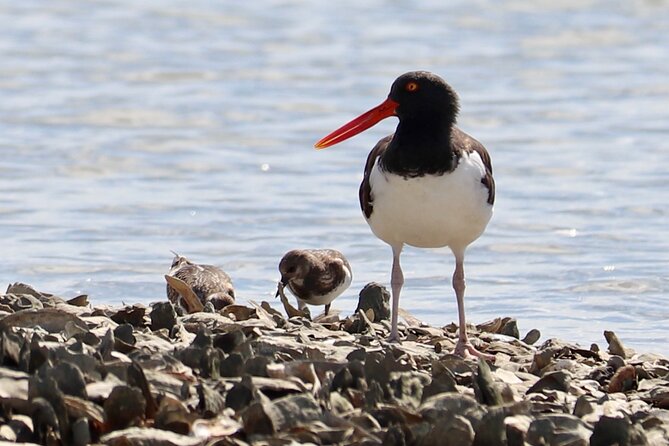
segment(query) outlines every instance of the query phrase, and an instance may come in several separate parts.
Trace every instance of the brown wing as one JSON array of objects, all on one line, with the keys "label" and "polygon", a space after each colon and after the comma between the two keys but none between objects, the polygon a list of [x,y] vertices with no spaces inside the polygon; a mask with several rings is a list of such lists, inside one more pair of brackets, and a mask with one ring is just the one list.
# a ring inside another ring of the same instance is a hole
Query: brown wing
[{"label": "brown wing", "polygon": [[[180,268],[171,275],[183,281],[191,287],[202,303],[205,303],[210,295],[216,293],[224,293],[229,294],[234,300],[234,288],[231,279],[228,274],[219,268],[211,265],[199,265],[191,263]],[[168,284],[168,298],[170,294],[170,288]]]},{"label": "brown wing", "polygon": [[493,171],[491,159],[489,153],[481,143],[456,127],[454,127],[451,140],[454,150],[464,151],[468,153],[477,152],[483,161],[486,171],[485,175],[481,178],[481,182],[488,190],[488,198],[487,202],[491,205],[493,205],[495,200],[495,184],[493,176]]},{"label": "brown wing", "polygon": [[309,251],[318,261],[304,279],[304,286],[300,288],[298,296],[303,300],[308,301],[314,296],[325,295],[345,280],[346,276],[346,272],[341,267],[342,263],[351,271],[350,264],[341,252],[329,249],[323,249],[321,250],[311,250]]},{"label": "brown wing", "polygon": [[366,163],[364,173],[363,180],[360,186],[359,193],[360,206],[366,218],[370,218],[373,210],[373,198],[371,194],[370,176],[374,165],[376,161],[384,152],[392,139],[393,135],[389,135],[378,142],[369,154]]}]

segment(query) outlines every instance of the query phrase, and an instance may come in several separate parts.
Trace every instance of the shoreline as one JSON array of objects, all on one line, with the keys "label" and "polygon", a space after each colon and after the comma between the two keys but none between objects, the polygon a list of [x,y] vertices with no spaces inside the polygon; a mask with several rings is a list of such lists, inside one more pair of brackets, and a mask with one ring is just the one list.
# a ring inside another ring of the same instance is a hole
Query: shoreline
[{"label": "shoreline", "polygon": [[669,359],[654,353],[638,354],[624,346],[613,332],[605,332],[607,348],[589,349],[558,339],[539,340],[539,331],[529,330],[521,341],[516,319],[501,317],[468,329],[473,342],[483,350],[496,356],[494,364],[451,356],[456,337],[456,326],[436,327],[426,325],[403,313],[402,344],[387,344],[388,325],[382,308],[364,307],[345,319],[335,315],[315,321],[299,316],[290,318],[265,302],[227,306],[217,313],[202,312],[179,316],[167,301],[151,305],[91,306],[84,295],[67,300],[14,283],[0,299],[0,444],[25,443],[42,444],[173,445],[267,445],[292,444],[541,445],[669,444]]}]

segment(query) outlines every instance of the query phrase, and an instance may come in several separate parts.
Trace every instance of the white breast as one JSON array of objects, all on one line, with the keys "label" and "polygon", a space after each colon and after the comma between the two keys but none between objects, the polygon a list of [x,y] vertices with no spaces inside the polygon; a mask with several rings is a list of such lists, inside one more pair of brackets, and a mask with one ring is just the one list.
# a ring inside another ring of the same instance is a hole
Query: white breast
[{"label": "white breast", "polygon": [[407,244],[418,247],[432,248],[448,246],[452,248],[463,249],[481,235],[492,215],[493,206],[487,203],[488,189],[480,182],[485,173],[484,163],[478,153],[474,152],[470,154],[463,154],[455,170],[441,175],[426,175],[421,177],[407,178],[385,172],[379,167],[378,159],[371,172],[370,180],[373,211],[368,222],[375,235],[390,245]]},{"label": "white breast", "polygon": [[[345,277],[343,281],[338,285],[327,293],[323,295],[315,295],[307,301],[303,301],[298,297],[298,302],[307,303],[311,305],[325,305],[330,303],[336,298],[344,292],[350,285],[352,281],[352,273],[350,268],[340,261],[341,265],[345,272]],[[289,283],[289,288],[293,294],[297,297],[296,293],[292,289]]]}]

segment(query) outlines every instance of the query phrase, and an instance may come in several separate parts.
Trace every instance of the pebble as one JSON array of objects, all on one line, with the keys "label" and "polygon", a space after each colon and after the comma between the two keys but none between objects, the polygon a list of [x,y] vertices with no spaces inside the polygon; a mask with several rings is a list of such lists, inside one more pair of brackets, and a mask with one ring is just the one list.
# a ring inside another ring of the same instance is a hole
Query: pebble
[{"label": "pebble", "polygon": [[530,329],[521,342],[517,320],[504,316],[470,328],[472,342],[497,355],[494,364],[450,355],[458,334],[453,327],[430,327],[404,313],[403,344],[388,344],[387,290],[371,283],[359,294],[367,300],[349,317],[332,316],[322,322],[286,316],[266,304],[231,305],[221,310],[180,315],[169,302],[121,307],[95,306],[86,298],[65,299],[16,283],[0,299],[0,420],[0,442],[58,445],[194,445],[215,444],[234,446],[288,444],[429,445],[669,445],[669,359],[657,354],[637,354],[626,348],[613,332],[606,331],[607,352],[581,348],[563,340],[549,339],[537,346],[540,332]]}]

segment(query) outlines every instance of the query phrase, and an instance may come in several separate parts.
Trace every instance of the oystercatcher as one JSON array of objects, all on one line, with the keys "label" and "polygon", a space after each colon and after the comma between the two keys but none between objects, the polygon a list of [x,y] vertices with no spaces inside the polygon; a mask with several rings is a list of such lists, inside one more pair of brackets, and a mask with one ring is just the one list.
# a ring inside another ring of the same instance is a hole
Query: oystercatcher
[{"label": "oystercatcher", "polygon": [[348,261],[341,252],[330,249],[295,249],[286,253],[280,261],[279,268],[281,276],[277,290],[277,297],[283,292],[284,287],[288,287],[298,301],[298,309],[305,310],[306,304],[315,305],[325,305],[325,314],[328,314],[332,301],[341,294],[350,286],[352,278],[352,271]]},{"label": "oystercatcher", "polygon": [[319,150],[343,141],[369,128],[385,118],[395,116],[400,118],[395,133],[380,140],[369,154],[359,192],[360,204],[367,222],[375,235],[391,246],[393,255],[391,278],[392,300],[392,323],[390,341],[399,341],[397,325],[400,293],[404,280],[400,262],[400,255],[405,244],[423,248],[449,247],[455,258],[455,270],[451,279],[457,300],[459,320],[459,334],[454,353],[463,356],[472,355],[493,360],[491,355],[480,352],[471,344],[467,336],[464,303],[465,286],[464,259],[466,248],[483,233],[492,215],[495,196],[495,187],[490,156],[482,144],[455,126],[459,105],[457,93],[442,78],[430,72],[416,71],[403,74],[394,81],[387,99],[381,104],[329,134],[314,145]]}]

